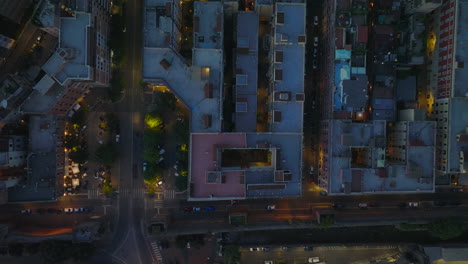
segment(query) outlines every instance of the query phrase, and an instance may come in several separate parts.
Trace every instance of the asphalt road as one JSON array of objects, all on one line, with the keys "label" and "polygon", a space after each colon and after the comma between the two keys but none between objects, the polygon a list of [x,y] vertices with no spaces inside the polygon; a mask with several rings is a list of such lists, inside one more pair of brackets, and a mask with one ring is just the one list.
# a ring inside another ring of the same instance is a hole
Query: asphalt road
[{"label": "asphalt road", "polygon": [[[114,263],[142,264],[152,263],[152,259],[146,245],[146,239],[143,232],[144,228],[143,221],[145,217],[145,203],[144,198],[137,198],[135,193],[143,188],[143,179],[141,173],[142,163],[141,158],[142,146],[143,118],[142,114],[144,111],[142,99],[142,90],[140,86],[142,61],[142,34],[143,30],[142,23],[142,0],[126,1],[126,36],[127,58],[124,69],[125,93],[123,100],[115,105],[113,111],[118,112],[120,117],[121,136],[120,149],[120,157],[117,165],[120,182],[118,182],[119,190],[123,188],[130,189],[125,195],[118,195],[118,219],[112,240],[106,247],[106,251]],[[110,263],[109,260],[98,259],[94,263]],[[133,175],[133,169],[134,163],[138,168],[138,175]]]}]

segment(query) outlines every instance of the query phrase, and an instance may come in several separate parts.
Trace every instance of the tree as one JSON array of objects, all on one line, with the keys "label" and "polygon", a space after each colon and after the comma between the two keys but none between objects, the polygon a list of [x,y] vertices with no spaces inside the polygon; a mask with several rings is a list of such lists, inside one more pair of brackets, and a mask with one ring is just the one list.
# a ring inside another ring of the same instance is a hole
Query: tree
[{"label": "tree", "polygon": [[335,224],[335,222],[334,215],[321,215],[320,218],[320,226],[325,228],[330,227]]},{"label": "tree", "polygon": [[146,171],[143,172],[143,176],[145,183],[152,185],[156,184],[158,181],[162,179],[162,174],[163,170],[155,165],[153,164],[149,164],[146,170]]},{"label": "tree", "polygon": [[151,129],[158,130],[160,130],[163,124],[163,120],[160,116],[156,114],[152,114],[148,113],[145,117],[145,122],[147,126]]},{"label": "tree", "polygon": [[428,229],[431,235],[435,237],[439,238],[443,240],[446,240],[458,237],[462,235],[466,230],[466,226],[464,222],[458,219],[452,218],[447,218],[443,219],[440,219],[435,221],[430,224],[429,223]]},{"label": "tree", "polygon": [[161,112],[168,112],[168,110],[174,111],[176,108],[176,104],[177,100],[173,93],[169,92],[162,92],[158,94],[158,103]]},{"label": "tree", "polygon": [[117,150],[113,144],[109,143],[104,145],[99,146],[95,153],[95,157],[96,161],[104,165],[111,165],[114,163],[118,156],[118,154]]},{"label": "tree", "polygon": [[188,185],[188,178],[187,176],[180,175],[176,177],[176,181],[175,184],[178,190],[181,191],[185,191],[187,189]]},{"label": "tree", "polygon": [[105,196],[108,197],[112,196],[113,190],[113,189],[109,182],[108,184],[106,181],[106,183],[102,185],[102,191]]},{"label": "tree", "polygon": [[149,147],[144,149],[142,156],[144,158],[142,159],[150,163],[157,164],[159,161],[160,157],[159,150],[154,147]]},{"label": "tree", "polygon": [[85,113],[84,109],[80,109],[79,111],[75,112],[73,116],[72,116],[70,120],[72,124],[77,124],[81,127],[85,125],[86,123],[86,111]]},{"label": "tree", "polygon": [[224,258],[227,264],[234,264],[239,262],[241,257],[240,250],[238,246],[229,246],[225,248],[224,247],[223,254]]},{"label": "tree", "polygon": [[176,143],[183,145],[184,145],[188,144],[189,140],[189,122],[185,120],[180,120],[182,121],[177,121],[174,126],[175,139]]},{"label": "tree", "polygon": [[88,156],[89,156],[87,151],[81,148],[79,148],[75,151],[71,151],[68,156],[72,161],[79,164],[83,164],[88,160]]},{"label": "tree", "polygon": [[147,147],[156,147],[157,145],[161,145],[164,139],[164,136],[162,132],[157,130],[145,130],[143,136],[144,145]]},{"label": "tree", "polygon": [[119,120],[116,114],[112,113],[108,113],[107,115],[106,113],[107,126],[110,132],[117,132],[119,129]]}]

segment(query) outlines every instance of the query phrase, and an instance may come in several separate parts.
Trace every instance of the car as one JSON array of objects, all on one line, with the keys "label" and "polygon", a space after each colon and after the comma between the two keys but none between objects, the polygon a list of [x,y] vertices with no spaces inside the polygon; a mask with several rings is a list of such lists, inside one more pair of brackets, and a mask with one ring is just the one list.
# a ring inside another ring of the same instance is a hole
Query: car
[{"label": "car", "polygon": [[272,211],[276,209],[276,205],[268,205],[267,208],[267,210]]},{"label": "car", "polygon": [[320,196],[326,196],[329,194],[325,191],[321,191],[319,192]]},{"label": "car", "polygon": [[439,200],[433,202],[434,206],[443,206],[447,205],[447,202]]},{"label": "car", "polygon": [[30,209],[22,209],[21,212],[21,214],[31,214],[32,212],[32,210]]},{"label": "car", "polygon": [[73,213],[74,211],[74,209],[72,208],[65,208],[62,210],[66,213]]},{"label": "car", "polygon": [[407,203],[401,202],[402,203],[398,203],[398,207],[403,209],[404,208],[407,206]]},{"label": "car", "polygon": [[273,264],[275,263],[271,260],[267,260],[269,261],[264,261],[264,264]]},{"label": "car", "polygon": [[288,251],[291,249],[287,246],[283,246],[282,249],[284,251]]},{"label": "car", "polygon": [[316,263],[320,262],[320,261],[319,257],[309,257],[308,259],[308,263]]},{"label": "car", "polygon": [[319,21],[318,20],[318,16],[314,16],[314,25],[317,26]]},{"label": "car", "polygon": [[452,188],[451,191],[454,192],[463,192],[463,189],[461,188]]},{"label": "car", "polygon": [[239,205],[239,200],[231,200],[230,204],[231,202],[231,205]]},{"label": "car", "polygon": [[147,170],[148,163],[147,162],[143,162],[143,172]]},{"label": "car", "polygon": [[201,208],[199,207],[193,207],[193,211],[192,209],[193,212],[197,212],[201,211]]},{"label": "car", "polygon": [[120,136],[118,133],[115,138],[116,143],[119,143],[120,141]]},{"label": "car", "polygon": [[48,208],[47,211],[48,213],[52,214],[56,213],[57,210],[53,208]]},{"label": "car", "polygon": [[311,246],[304,246],[304,251],[312,251],[313,249],[313,247]]},{"label": "car", "polygon": [[184,207],[183,210],[185,212],[192,212],[193,211],[193,207]]},{"label": "car", "polygon": [[207,206],[206,208],[205,206],[205,211],[215,211],[215,207],[213,206]]},{"label": "car", "polygon": [[84,210],[86,212],[92,212],[94,209],[95,208],[89,207],[85,207]]},{"label": "car", "polygon": [[73,208],[73,212],[78,213],[80,212],[80,208]]},{"label": "car", "polygon": [[314,174],[314,167],[310,167],[310,169],[309,174],[312,175]]},{"label": "car", "polygon": [[314,41],[313,46],[316,47],[318,46],[318,37],[314,37]]},{"label": "car", "polygon": [[94,174],[94,178],[98,178],[99,176],[99,172],[96,170]]},{"label": "car", "polygon": [[258,247],[254,247],[256,248],[250,248],[251,253],[253,251],[261,251],[262,249]]},{"label": "car", "polygon": [[408,205],[410,208],[418,208],[419,207],[419,203],[417,202],[409,202]]},{"label": "car", "polygon": [[313,60],[313,67],[314,71],[316,69],[318,69],[318,65],[317,60]]},{"label": "car", "polygon": [[358,207],[362,209],[367,209],[368,208],[368,204],[366,203],[360,203],[359,202]]},{"label": "car", "polygon": [[264,247],[263,250],[265,252],[269,252],[270,250],[270,248],[268,247]]},{"label": "car", "polygon": [[344,208],[344,204],[339,203],[335,203],[330,206],[335,209],[339,209]]}]

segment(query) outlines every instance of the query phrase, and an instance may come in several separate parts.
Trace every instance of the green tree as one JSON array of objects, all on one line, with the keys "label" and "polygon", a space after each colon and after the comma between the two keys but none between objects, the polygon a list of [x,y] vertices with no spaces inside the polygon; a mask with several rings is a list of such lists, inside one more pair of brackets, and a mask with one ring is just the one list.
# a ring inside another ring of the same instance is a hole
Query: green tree
[{"label": "green tree", "polygon": [[80,146],[81,144],[79,137],[72,133],[73,134],[68,134],[65,138],[64,147],[68,149],[72,149],[71,148]]},{"label": "green tree", "polygon": [[150,148],[145,148],[144,152],[143,152],[142,156],[144,160],[150,163],[157,164],[159,161],[160,157],[159,150],[153,147],[148,147]]},{"label": "green tree", "polygon": [[229,247],[224,248],[223,253],[224,260],[225,260],[227,264],[235,264],[239,262],[241,257],[240,250],[238,246],[227,246]]},{"label": "green tree", "polygon": [[145,147],[155,147],[158,145],[162,144],[163,140],[164,140],[164,136],[162,132],[157,130],[145,130],[143,135],[143,139]]},{"label": "green tree", "polygon": [[180,175],[176,177],[176,181],[175,184],[178,190],[181,191],[185,191],[187,189],[188,185],[188,178],[189,177]]},{"label": "green tree", "polygon": [[176,143],[181,145],[186,144],[188,144],[189,140],[189,122],[185,120],[181,120],[181,121],[176,122],[174,126],[174,131],[175,139]]},{"label": "green tree", "polygon": [[464,222],[458,219],[452,218],[447,218],[443,219],[440,219],[435,221],[430,224],[429,223],[428,229],[431,235],[435,237],[439,238],[443,240],[446,240],[458,237],[462,235],[466,230],[466,226]]},{"label": "green tree", "polygon": [[99,146],[95,153],[95,160],[100,163],[104,165],[111,165],[114,163],[118,156],[118,154],[117,150],[113,144],[109,143],[104,145]]},{"label": "green tree", "polygon": [[335,220],[334,215],[322,215],[324,216],[320,216],[320,226],[325,228],[330,227],[335,224]]},{"label": "green tree", "polygon": [[163,124],[163,120],[160,116],[156,114],[152,114],[148,113],[145,117],[145,122],[146,124],[150,129],[159,130]]},{"label": "green tree", "polygon": [[109,114],[106,114],[107,125],[110,132],[117,132],[119,128],[119,120],[116,114],[112,113],[107,113]]},{"label": "green tree", "polygon": [[113,192],[113,189],[111,185],[109,184],[111,183],[106,183],[102,185],[102,191],[105,196],[108,197],[112,196]]},{"label": "green tree", "polygon": [[77,124],[81,127],[85,125],[86,123],[86,111],[85,113],[84,109],[81,109],[74,113],[70,120],[72,124]]},{"label": "green tree", "polygon": [[162,174],[163,170],[155,165],[153,164],[149,164],[146,170],[146,171],[143,172],[143,176],[145,183],[150,184],[154,184],[158,181],[162,179]]},{"label": "green tree", "polygon": [[160,109],[158,109],[162,112],[168,112],[168,110],[175,111],[177,99],[176,98],[172,92],[162,92],[158,94],[158,105]]},{"label": "green tree", "polygon": [[69,153],[68,157],[74,162],[79,164],[83,164],[88,160],[88,156],[89,156],[87,151],[81,148],[79,148],[75,151],[73,150]]}]

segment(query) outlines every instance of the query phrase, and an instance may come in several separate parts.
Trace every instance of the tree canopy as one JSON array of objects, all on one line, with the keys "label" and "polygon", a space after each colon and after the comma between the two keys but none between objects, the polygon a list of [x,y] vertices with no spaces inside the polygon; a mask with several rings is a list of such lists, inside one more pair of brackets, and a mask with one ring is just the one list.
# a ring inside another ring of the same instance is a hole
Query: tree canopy
[{"label": "tree canopy", "polygon": [[148,113],[145,117],[145,123],[150,129],[159,130],[163,123],[163,119],[157,114],[152,114]]},{"label": "tree canopy", "polygon": [[81,148],[77,148],[76,150],[72,150],[69,154],[68,157],[74,162],[80,164],[84,164],[88,159],[88,152],[85,150]]},{"label": "tree canopy", "polygon": [[462,235],[467,229],[465,223],[462,221],[458,219],[452,218],[447,218],[443,219],[440,219],[435,221],[430,224],[429,223],[428,229],[431,235],[438,238],[443,239],[441,240],[446,240],[458,237]]},{"label": "tree canopy", "polygon": [[104,145],[99,146],[95,153],[95,157],[96,161],[104,165],[112,165],[118,157],[118,153],[116,148],[113,144],[109,143]]},{"label": "tree canopy", "polygon": [[225,260],[227,264],[235,264],[239,262],[241,257],[240,250],[238,246],[227,246],[229,247],[224,248],[223,252],[224,260]]}]

